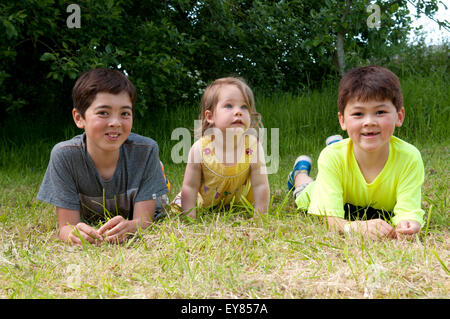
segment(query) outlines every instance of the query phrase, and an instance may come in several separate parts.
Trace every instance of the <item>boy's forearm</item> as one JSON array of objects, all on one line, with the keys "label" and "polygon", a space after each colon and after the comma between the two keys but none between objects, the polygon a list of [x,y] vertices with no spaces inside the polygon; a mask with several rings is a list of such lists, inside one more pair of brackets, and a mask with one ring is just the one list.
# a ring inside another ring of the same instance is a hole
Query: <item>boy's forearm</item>
[{"label": "boy's forearm", "polygon": [[69,241],[69,237],[73,230],[80,221],[80,212],[77,210],[72,210],[56,206],[56,213],[58,217],[59,232],[58,235],[59,239],[63,241]]},{"label": "boy's forearm", "polygon": [[142,201],[135,203],[133,215],[133,219],[127,221],[127,226],[128,232],[132,233],[136,232],[138,228],[144,229],[151,225],[154,217],[155,216],[156,200],[145,200],[147,201]]},{"label": "boy's forearm", "polygon": [[66,242],[69,241],[69,237],[75,226],[71,225],[66,225],[59,228],[59,233],[58,235],[59,239]]},{"label": "boy's forearm", "polygon": [[350,231],[351,230],[356,231],[357,229],[357,225],[358,221],[349,221],[339,217],[334,217],[336,216],[330,217],[330,216],[325,218],[328,225],[328,229],[331,231],[332,230],[338,231],[341,233],[346,233]]},{"label": "boy's forearm", "polygon": [[129,220],[128,223],[128,232],[130,233],[134,233],[136,232],[138,228],[143,229],[145,229],[151,225],[152,223],[151,219],[147,217],[143,218],[144,217],[141,217],[137,218],[132,219],[134,220]]},{"label": "boy's forearm", "polygon": [[397,236],[394,228],[385,221],[381,219],[360,220],[354,221],[349,221],[342,218],[336,217],[327,217],[327,220],[330,231],[334,229],[344,234],[349,235],[353,233],[362,235],[367,236],[372,239],[390,238],[394,239],[398,237]]}]

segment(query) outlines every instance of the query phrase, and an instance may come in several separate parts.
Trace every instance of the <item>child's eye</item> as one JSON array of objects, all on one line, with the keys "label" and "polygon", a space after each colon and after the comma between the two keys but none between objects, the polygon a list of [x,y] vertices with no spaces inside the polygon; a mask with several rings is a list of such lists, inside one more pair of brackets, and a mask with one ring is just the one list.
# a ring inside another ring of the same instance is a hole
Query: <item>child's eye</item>
[{"label": "child's eye", "polygon": [[223,107],[228,108],[232,108],[232,105],[231,104],[227,104]]},{"label": "child's eye", "polygon": [[386,111],[382,110],[380,110],[376,112],[377,115],[381,115],[386,113]]},{"label": "child's eye", "polygon": [[241,108],[242,109],[246,109],[249,108],[245,105],[242,105]]},{"label": "child's eye", "polygon": [[358,117],[362,116],[362,113],[360,112],[357,112],[350,114],[354,117]]},{"label": "child's eye", "polygon": [[96,113],[99,115],[102,116],[108,116],[108,112],[106,111],[100,111]]},{"label": "child's eye", "polygon": [[124,117],[130,117],[132,115],[131,112],[123,112],[122,115]]}]

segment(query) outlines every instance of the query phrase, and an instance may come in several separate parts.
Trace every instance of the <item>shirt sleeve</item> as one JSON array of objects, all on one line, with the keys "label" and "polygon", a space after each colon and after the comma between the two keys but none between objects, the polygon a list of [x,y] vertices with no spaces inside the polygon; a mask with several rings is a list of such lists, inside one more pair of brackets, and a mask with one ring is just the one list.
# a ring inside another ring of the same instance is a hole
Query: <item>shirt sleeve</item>
[{"label": "shirt sleeve", "polygon": [[48,203],[58,207],[74,210],[79,210],[80,208],[79,202],[80,202],[79,194],[77,188],[72,172],[70,163],[70,159],[63,148],[56,145],[51,152],[49,163],[37,196],[37,199]]},{"label": "shirt sleeve", "polygon": [[135,203],[140,201],[157,199],[159,197],[169,192],[164,179],[160,162],[159,155],[159,150],[158,146],[155,142],[151,150],[150,150],[142,180],[140,184],[139,190],[136,196],[134,201]]},{"label": "shirt sleeve", "polygon": [[394,216],[391,220],[395,226],[402,220],[411,220],[419,222],[423,227],[424,223],[423,217],[425,212],[421,208],[421,189],[424,179],[424,168],[422,159],[419,152],[417,150],[417,155],[412,158],[400,176],[396,191],[397,201],[393,210]]},{"label": "shirt sleeve", "polygon": [[325,216],[333,216],[343,218],[345,217],[343,198],[343,188],[342,184],[343,172],[342,161],[336,151],[331,149],[325,148],[321,153],[318,160],[318,175],[311,196],[311,202],[308,211],[309,214]]}]

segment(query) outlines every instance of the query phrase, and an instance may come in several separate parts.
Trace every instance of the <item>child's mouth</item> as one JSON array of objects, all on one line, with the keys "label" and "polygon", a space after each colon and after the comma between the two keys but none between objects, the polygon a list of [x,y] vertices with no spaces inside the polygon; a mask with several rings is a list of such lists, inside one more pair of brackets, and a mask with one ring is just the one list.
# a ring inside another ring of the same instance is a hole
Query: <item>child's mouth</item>
[{"label": "child's mouth", "polygon": [[366,133],[362,133],[362,136],[368,137],[372,137],[376,136],[380,134],[379,132],[368,132]]},{"label": "child's mouth", "polygon": [[112,133],[108,133],[104,134],[106,135],[108,139],[112,140],[116,140],[118,139],[120,135],[119,133],[111,132]]}]

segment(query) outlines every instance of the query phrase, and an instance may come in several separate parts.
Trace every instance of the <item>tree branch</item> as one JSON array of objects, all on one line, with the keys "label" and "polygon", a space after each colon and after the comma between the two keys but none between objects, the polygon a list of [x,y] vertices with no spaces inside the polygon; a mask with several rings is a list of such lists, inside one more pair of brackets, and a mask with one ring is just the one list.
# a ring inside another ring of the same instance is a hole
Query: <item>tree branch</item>
[{"label": "tree branch", "polygon": [[[445,27],[443,28],[450,32],[450,26],[447,20],[441,21],[437,19],[435,19],[433,15],[429,15],[427,14],[423,11],[419,10],[416,4],[411,0],[405,0],[409,3],[416,8],[416,17],[420,17],[420,15],[424,15],[430,19],[431,20],[435,22],[440,26]],[[436,13],[438,11],[437,9]]]}]

